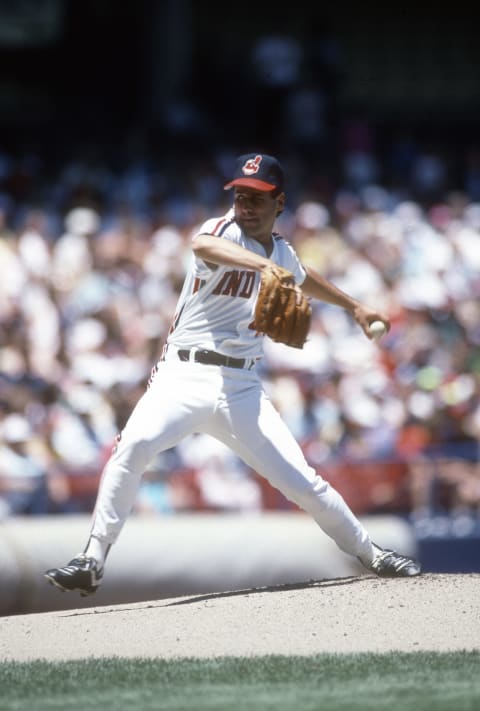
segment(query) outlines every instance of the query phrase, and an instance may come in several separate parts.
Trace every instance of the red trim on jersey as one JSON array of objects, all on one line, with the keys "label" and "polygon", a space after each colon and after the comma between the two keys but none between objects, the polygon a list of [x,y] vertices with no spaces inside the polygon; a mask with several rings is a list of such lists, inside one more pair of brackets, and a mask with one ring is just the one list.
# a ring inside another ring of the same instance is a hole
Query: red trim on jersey
[{"label": "red trim on jersey", "polygon": [[195,277],[194,283],[192,291],[192,294],[194,294],[202,287],[205,282],[205,280],[201,280],[199,277]]},{"label": "red trim on jersey", "polygon": [[226,218],[221,218],[215,226],[211,233],[213,235],[215,235],[220,229],[223,224],[227,222]]}]

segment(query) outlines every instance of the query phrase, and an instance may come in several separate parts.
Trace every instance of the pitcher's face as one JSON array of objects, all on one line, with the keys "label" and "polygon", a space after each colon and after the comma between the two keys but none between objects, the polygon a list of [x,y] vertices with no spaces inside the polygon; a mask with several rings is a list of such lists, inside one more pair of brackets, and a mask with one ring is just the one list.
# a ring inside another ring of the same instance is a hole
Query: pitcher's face
[{"label": "pitcher's face", "polygon": [[234,206],[235,219],[247,237],[252,238],[260,242],[265,242],[270,241],[273,228],[276,218],[283,210],[285,197],[282,192],[274,198],[271,193],[244,187],[235,187]]}]

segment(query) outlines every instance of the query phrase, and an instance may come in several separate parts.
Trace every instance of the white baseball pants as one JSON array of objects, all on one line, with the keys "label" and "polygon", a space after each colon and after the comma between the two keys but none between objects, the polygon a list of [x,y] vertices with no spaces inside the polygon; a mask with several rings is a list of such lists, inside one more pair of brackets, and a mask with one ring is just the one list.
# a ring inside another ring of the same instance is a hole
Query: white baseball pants
[{"label": "white baseball pants", "polygon": [[312,516],[324,532],[334,540],[341,550],[359,558],[367,565],[373,560],[374,555],[370,536],[338,492],[333,488],[309,466],[299,445],[264,392],[260,378],[255,371],[214,366],[191,362],[180,362],[174,352],[167,355],[167,360],[160,362],[147,390],[137,403],[103,472],[93,518],[91,535],[105,544],[114,544],[133,506],[143,473],[156,454],[174,446],[189,434],[201,432],[211,435],[230,447],[250,467],[297,505]]}]

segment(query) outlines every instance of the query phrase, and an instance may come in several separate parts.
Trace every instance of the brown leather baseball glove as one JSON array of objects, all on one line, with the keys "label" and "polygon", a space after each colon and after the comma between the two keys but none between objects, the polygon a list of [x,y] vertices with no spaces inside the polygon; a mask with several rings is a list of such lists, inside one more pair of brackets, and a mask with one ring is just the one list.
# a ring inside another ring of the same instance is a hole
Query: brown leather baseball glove
[{"label": "brown leather baseball glove", "polygon": [[293,274],[282,266],[266,267],[262,272],[260,285],[256,303],[252,328],[269,336],[273,341],[282,343],[297,348],[303,348],[306,341],[310,327],[312,310],[310,303],[294,280]]}]

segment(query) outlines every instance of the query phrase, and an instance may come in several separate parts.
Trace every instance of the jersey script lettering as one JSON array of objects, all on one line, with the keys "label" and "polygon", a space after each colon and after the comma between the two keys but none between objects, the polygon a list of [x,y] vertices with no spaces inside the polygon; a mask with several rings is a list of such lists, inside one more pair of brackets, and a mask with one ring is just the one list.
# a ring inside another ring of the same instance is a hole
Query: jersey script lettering
[{"label": "jersey script lettering", "polygon": [[212,293],[216,295],[238,296],[244,298],[248,298],[251,296],[255,282],[255,271],[244,271],[232,270],[225,273],[215,288]]}]

